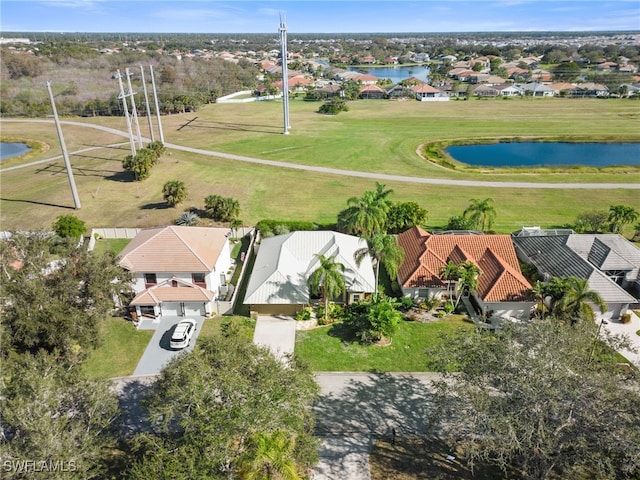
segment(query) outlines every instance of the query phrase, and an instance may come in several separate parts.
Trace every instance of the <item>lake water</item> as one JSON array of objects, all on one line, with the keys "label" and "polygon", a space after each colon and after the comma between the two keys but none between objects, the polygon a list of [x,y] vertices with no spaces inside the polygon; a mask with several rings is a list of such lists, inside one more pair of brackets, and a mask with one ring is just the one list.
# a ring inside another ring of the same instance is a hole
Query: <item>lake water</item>
[{"label": "lake water", "polygon": [[635,166],[640,165],[640,143],[590,143],[536,142],[513,142],[482,145],[453,146],[446,148],[447,153],[456,160],[470,165],[492,167],[528,167],[581,166],[600,167],[622,165],[628,165]]},{"label": "lake water", "polygon": [[0,142],[0,161],[5,159],[22,155],[28,152],[30,149],[25,143],[20,143]]},{"label": "lake water", "polygon": [[348,70],[371,74],[382,79],[390,79],[394,84],[411,77],[415,77],[427,83],[430,71],[428,66],[407,66],[396,65],[392,66],[384,66],[360,68],[353,67],[349,67]]}]

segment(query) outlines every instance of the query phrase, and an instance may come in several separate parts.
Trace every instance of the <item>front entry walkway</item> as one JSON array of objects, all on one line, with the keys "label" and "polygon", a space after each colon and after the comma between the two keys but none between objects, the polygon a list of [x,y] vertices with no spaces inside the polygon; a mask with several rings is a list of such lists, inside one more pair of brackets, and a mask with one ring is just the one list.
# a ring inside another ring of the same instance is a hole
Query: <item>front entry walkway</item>
[{"label": "front entry walkway", "polygon": [[253,339],[255,344],[265,346],[269,348],[276,358],[282,360],[294,352],[296,328],[296,322],[293,318],[285,316],[259,316],[256,325]]}]

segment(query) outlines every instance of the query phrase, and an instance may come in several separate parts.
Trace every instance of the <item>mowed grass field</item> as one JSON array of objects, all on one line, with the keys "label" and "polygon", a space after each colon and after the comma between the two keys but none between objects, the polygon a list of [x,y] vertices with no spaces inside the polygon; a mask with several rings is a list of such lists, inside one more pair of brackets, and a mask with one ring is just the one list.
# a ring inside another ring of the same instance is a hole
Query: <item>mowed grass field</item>
[{"label": "mowed grass field", "polygon": [[[416,152],[423,143],[440,140],[506,137],[560,137],[615,141],[640,141],[640,103],[627,100],[567,99],[530,99],[453,101],[438,103],[407,101],[350,101],[348,111],[332,117],[316,114],[319,103],[296,100],[290,103],[291,134],[282,135],[282,102],[209,105],[194,113],[162,117],[165,143],[279,161],[379,173],[450,179],[563,183],[640,183],[638,169],[610,172],[583,168],[558,172],[454,172],[428,162]],[[37,155],[2,162],[0,213],[1,229],[47,229],[59,214],[75,214],[90,227],[117,226],[141,227],[171,224],[183,210],[191,206],[203,208],[205,197],[211,194],[235,197],[241,203],[241,218],[248,226],[263,218],[313,221],[325,224],[333,223],[349,198],[375,186],[375,180],[258,165],[169,149],[147,179],[137,183],[122,169],[121,160],[131,152],[126,137],[72,125],[62,126],[83,208],[75,211],[62,158],[54,159],[61,153],[54,123],[2,122],[2,136],[43,141],[51,148]],[[472,198],[493,198],[497,214],[494,230],[507,233],[526,225],[557,226],[573,222],[579,213],[621,203],[640,209],[640,189],[559,189],[466,187],[427,185],[388,181],[395,201],[415,201],[429,211],[429,227],[443,226],[452,215],[460,215]],[[162,198],[162,184],[175,179],[185,182],[190,198],[176,208],[168,208]],[[75,118],[67,120],[107,126],[126,132],[125,118]],[[7,171],[11,167],[44,159],[44,163]],[[149,136],[146,118],[139,119],[143,136]]]}]

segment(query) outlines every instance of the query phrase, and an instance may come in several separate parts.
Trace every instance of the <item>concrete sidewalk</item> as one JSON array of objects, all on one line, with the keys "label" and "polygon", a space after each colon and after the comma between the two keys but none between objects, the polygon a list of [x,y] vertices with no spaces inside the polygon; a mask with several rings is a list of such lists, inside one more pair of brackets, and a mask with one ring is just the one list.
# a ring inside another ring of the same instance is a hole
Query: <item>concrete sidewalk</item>
[{"label": "concrete sidewalk", "polygon": [[296,326],[296,322],[293,318],[285,316],[259,316],[255,328],[253,340],[255,344],[265,346],[271,350],[275,357],[282,360],[288,355],[293,354],[295,344]]},{"label": "concrete sidewalk", "polygon": [[[631,315],[631,322],[626,324],[621,323],[620,320],[612,320],[606,317],[607,324],[601,326],[603,329],[612,334],[626,336],[633,347],[636,351],[634,352],[624,349],[619,350],[620,355],[621,354],[637,367],[640,368],[640,337],[636,332],[640,331],[640,319],[633,311],[629,310],[628,311]],[[600,318],[596,321],[599,322]]]}]

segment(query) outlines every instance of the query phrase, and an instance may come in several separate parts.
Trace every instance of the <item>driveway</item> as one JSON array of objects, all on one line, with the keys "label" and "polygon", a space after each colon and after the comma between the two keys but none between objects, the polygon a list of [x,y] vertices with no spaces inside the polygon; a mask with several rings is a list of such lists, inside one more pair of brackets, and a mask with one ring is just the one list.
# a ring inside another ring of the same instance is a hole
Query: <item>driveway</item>
[{"label": "driveway", "polygon": [[400,436],[423,435],[431,430],[428,422],[430,382],[441,377],[436,373],[379,373],[324,372],[315,374],[322,393],[314,408],[317,414],[316,435],[321,439],[320,460],[313,473],[314,480],[370,480],[369,454],[376,438],[384,437],[391,438],[394,431]]},{"label": "driveway", "polygon": [[296,322],[292,317],[284,316],[259,316],[255,327],[253,340],[255,344],[268,347],[276,357],[281,360],[294,352],[296,329]]},{"label": "driveway", "polygon": [[204,317],[200,316],[189,316],[197,322],[196,330],[192,338],[189,346],[182,350],[172,350],[170,347],[170,340],[176,325],[186,317],[167,316],[163,316],[157,324],[150,322],[146,322],[139,327],[142,329],[156,329],[133,374],[135,376],[158,374],[168,362],[182,352],[192,350],[204,322]]}]

